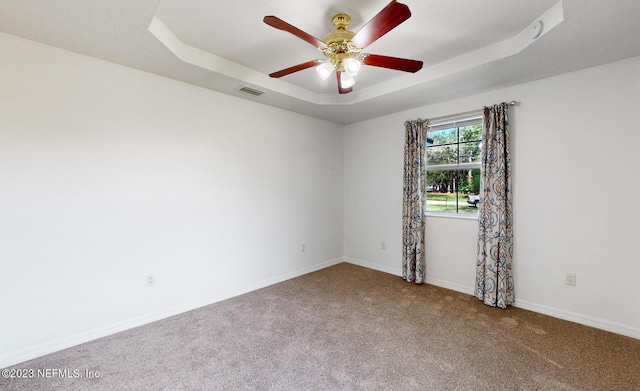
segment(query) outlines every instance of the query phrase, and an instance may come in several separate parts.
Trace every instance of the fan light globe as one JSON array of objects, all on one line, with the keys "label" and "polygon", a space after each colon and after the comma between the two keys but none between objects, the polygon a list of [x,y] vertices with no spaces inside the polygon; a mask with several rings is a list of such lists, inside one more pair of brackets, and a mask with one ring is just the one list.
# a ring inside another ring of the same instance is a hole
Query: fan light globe
[{"label": "fan light globe", "polygon": [[316,67],[316,71],[322,80],[326,80],[329,76],[334,71],[334,67],[332,63],[328,62],[326,62]]},{"label": "fan light globe", "polygon": [[349,74],[345,72],[340,74],[340,79],[342,88],[348,88],[352,87],[355,83],[355,81],[354,77]]},{"label": "fan light globe", "polygon": [[360,69],[361,65],[360,61],[356,59],[352,58],[346,58],[343,62],[343,67],[344,65],[345,72],[352,76],[353,76],[357,75]]}]

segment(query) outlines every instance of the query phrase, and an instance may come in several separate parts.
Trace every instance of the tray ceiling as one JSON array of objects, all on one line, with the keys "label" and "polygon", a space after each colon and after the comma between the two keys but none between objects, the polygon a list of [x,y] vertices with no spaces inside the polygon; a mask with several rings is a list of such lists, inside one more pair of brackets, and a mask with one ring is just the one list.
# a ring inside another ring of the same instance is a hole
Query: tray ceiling
[{"label": "tray ceiling", "polygon": [[[633,0],[550,0],[482,1],[459,0],[439,1],[400,0],[411,8],[411,17],[367,48],[365,52],[425,61],[423,69],[414,74],[373,67],[362,67],[352,94],[338,95],[334,77],[322,82],[311,68],[279,79],[268,78],[269,73],[310,60],[324,58],[319,50],[292,35],[263,24],[262,17],[274,15],[320,39],[333,29],[331,16],[343,12],[351,16],[350,30],[356,32],[387,4],[389,0],[316,1],[309,3],[291,0],[266,1],[254,0],[137,0],[111,0],[107,2],[95,0],[6,0],[0,3],[0,31],[240,97],[340,123],[350,123],[413,107],[489,90],[640,55],[640,26],[634,16],[640,15],[640,2]],[[531,38],[532,25],[541,19],[544,33],[536,39]],[[238,91],[245,85],[263,92],[261,96],[255,96]]]}]

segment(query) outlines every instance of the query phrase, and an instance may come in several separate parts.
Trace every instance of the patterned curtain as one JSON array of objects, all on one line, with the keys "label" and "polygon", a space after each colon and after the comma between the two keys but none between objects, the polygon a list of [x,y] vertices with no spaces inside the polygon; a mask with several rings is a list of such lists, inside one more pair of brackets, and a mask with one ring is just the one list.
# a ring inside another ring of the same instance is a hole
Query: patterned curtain
[{"label": "patterned curtain", "polygon": [[426,178],[426,164],[425,159],[427,120],[405,121],[406,136],[405,134],[403,204],[403,247],[402,270],[403,278],[408,282],[423,283],[425,274],[424,242],[425,236]]},{"label": "patterned curtain", "polygon": [[507,110],[509,106],[506,102],[492,107],[485,107],[483,121],[481,189],[479,211],[479,230],[475,294],[477,298],[490,306],[496,306],[503,309],[514,303],[514,294],[512,260],[513,248],[511,174],[510,143],[509,128]]}]

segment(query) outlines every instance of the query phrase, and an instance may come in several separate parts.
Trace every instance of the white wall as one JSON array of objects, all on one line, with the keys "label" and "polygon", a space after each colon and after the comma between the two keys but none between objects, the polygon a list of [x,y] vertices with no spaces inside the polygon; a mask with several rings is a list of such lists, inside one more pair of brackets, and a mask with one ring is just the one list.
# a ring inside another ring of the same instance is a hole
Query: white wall
[{"label": "white wall", "polygon": [[[450,115],[506,100],[517,100],[522,103],[511,110],[514,180],[516,298],[518,306],[640,338],[640,263],[636,224],[640,215],[634,199],[640,192],[636,154],[640,139],[636,118],[640,102],[640,58],[407,111],[344,127],[210,91],[39,44],[0,34],[0,296],[3,307],[0,325],[0,367],[170,315],[335,263],[342,259],[400,275],[402,172],[405,120]],[[427,282],[470,293],[474,282],[476,221],[429,217],[428,222]],[[564,286],[564,272],[577,272],[577,287]],[[157,286],[145,288],[145,274],[156,274]]]},{"label": "white wall", "polygon": [[[2,307],[0,326],[0,367],[260,287],[341,261],[343,246],[343,127],[28,41],[0,34],[0,291]],[[156,274],[157,286],[148,289],[145,285],[146,273]]]},{"label": "white wall", "polygon": [[[640,338],[640,241],[638,237],[640,183],[638,179],[640,138],[637,115],[640,108],[640,56],[623,61],[547,79],[419,108],[347,126],[345,132],[345,239],[345,257],[352,262],[397,274],[401,274],[401,218],[404,121],[419,118],[433,118],[465,112],[504,101],[516,100],[521,103],[510,111],[512,142],[514,206],[514,257],[516,300],[517,306]],[[427,217],[427,282],[469,293],[473,292],[477,221]],[[577,273],[577,286],[564,285],[565,272]],[[380,250],[380,243],[387,241],[387,250]]]}]

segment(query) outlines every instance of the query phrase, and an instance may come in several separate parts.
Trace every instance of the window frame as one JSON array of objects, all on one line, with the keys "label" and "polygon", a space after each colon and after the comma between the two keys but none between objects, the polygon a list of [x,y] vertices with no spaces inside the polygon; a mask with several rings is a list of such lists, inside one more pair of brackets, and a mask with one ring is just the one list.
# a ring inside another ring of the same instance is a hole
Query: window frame
[{"label": "window frame", "polygon": [[[482,163],[481,158],[476,162],[468,162],[460,163],[460,145],[466,142],[460,142],[460,128],[479,124],[483,126],[483,115],[482,111],[475,111],[446,117],[438,118],[430,121],[427,127],[427,134],[432,131],[457,128],[457,142],[443,145],[457,145],[458,151],[456,159],[459,163],[452,163],[437,165],[429,165],[427,154],[430,146],[428,135],[425,147],[425,185],[427,180],[427,173],[431,171],[448,171],[482,169]],[[460,201],[460,193],[456,187],[456,211],[452,212],[436,211],[427,211],[427,205],[428,201],[425,201],[425,215],[432,217],[441,217],[459,219],[467,219],[478,220],[478,213],[464,213],[459,211]],[[479,142],[481,142],[482,136],[482,132],[481,135]]]}]

